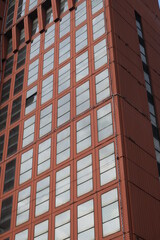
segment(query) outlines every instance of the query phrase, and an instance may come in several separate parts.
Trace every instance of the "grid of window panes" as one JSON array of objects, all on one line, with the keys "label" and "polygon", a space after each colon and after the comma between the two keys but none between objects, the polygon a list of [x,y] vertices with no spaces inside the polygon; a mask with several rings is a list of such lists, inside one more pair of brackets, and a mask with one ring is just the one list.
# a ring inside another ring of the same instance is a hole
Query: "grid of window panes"
[{"label": "grid of window panes", "polygon": [[[31,42],[24,43],[24,37],[25,23],[20,36],[20,48],[17,53],[9,53],[4,66],[4,81],[2,81],[2,92],[0,114],[3,120],[0,129],[1,148],[0,153],[0,161],[4,162],[8,155],[10,159],[5,166],[6,171],[4,191],[11,191],[16,186],[17,190],[14,194],[13,202],[15,211],[14,216],[9,215],[8,219],[14,221],[15,225],[14,239],[18,240],[22,238],[28,240],[28,238],[39,240],[40,239],[47,240],[50,233],[50,226],[54,225],[52,232],[55,239],[73,239],[72,227],[77,233],[77,239],[94,239],[97,234],[104,237],[103,231],[97,233],[97,222],[100,221],[102,225],[107,224],[109,234],[121,230],[118,224],[114,230],[111,218],[109,223],[103,222],[103,214],[111,214],[112,208],[104,213],[105,205],[101,204],[98,209],[102,212],[96,222],[95,219],[97,200],[96,201],[97,192],[101,191],[116,179],[115,147],[113,137],[114,129],[112,117],[112,109],[108,59],[103,0],[83,0],[75,1],[76,7],[69,11],[68,1],[62,0],[60,4],[61,20],[54,22],[54,15],[50,4],[44,8],[46,12],[44,23],[46,28],[39,34],[38,14],[32,14]],[[36,7],[38,2],[34,0],[25,1],[19,0],[18,5],[17,19],[23,17],[28,5],[30,13]],[[5,131],[7,125],[11,126],[9,133]],[[118,208],[116,218],[120,225]],[[98,194],[99,202],[103,194]],[[7,149],[3,152],[7,140]],[[31,218],[32,222],[32,233],[30,226]],[[18,151],[18,158],[14,157]],[[53,217],[49,216],[51,210]],[[14,181],[15,176],[19,179]],[[118,205],[118,194],[116,200]],[[7,108],[11,109],[9,113]]]}]

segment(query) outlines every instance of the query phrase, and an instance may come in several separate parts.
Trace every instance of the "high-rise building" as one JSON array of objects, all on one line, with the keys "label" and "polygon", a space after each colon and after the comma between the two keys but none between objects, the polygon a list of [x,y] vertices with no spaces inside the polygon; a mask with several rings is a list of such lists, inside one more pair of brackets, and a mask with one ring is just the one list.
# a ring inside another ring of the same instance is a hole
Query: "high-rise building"
[{"label": "high-rise building", "polygon": [[0,240],[99,240],[104,239],[127,240],[160,240],[160,234],[160,116],[160,13],[157,0],[25,0],[0,0],[0,28],[1,32],[0,45]]}]

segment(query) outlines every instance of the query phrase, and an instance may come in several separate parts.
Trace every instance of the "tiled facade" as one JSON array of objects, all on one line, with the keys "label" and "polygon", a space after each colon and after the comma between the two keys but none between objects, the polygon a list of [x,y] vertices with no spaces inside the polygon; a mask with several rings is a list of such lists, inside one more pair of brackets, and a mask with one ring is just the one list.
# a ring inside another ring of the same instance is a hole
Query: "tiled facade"
[{"label": "tiled facade", "polygon": [[[0,93],[0,171],[0,239],[5,240],[42,240],[69,240],[132,239],[130,235],[141,236],[131,226],[130,220],[131,216],[128,180],[126,176],[128,167],[125,160],[123,135],[118,85],[116,75],[116,60],[114,46],[114,25],[111,21],[114,7],[109,0],[63,0],[59,1],[21,0],[17,1],[9,0],[6,4],[6,14],[4,20],[2,57],[3,65]],[[154,158],[155,182],[159,184],[157,166]],[[135,15],[134,17],[135,38],[138,43],[138,40]],[[159,141],[155,147],[159,153]],[[150,139],[153,146],[153,135]],[[157,122],[157,138],[159,138]],[[157,157],[158,167],[160,162]],[[142,237],[136,239],[147,239]],[[152,153],[155,159],[154,150]],[[151,125],[147,124],[151,130]]]}]

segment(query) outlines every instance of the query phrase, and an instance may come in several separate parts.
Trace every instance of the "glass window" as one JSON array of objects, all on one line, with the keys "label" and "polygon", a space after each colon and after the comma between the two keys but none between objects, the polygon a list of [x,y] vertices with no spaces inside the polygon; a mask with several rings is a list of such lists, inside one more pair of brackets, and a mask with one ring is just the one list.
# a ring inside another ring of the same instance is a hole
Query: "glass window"
[{"label": "glass window", "polygon": [[37,174],[39,174],[45,171],[50,168],[51,151],[51,138],[48,139],[40,144],[39,143],[38,154],[38,165]]},{"label": "glass window", "polygon": [[8,43],[7,54],[11,53],[12,51],[12,39],[11,37],[8,41]]},{"label": "glass window", "polygon": [[69,87],[70,87],[70,63],[69,63],[63,67],[60,69],[59,69],[58,84],[58,93],[60,93]]},{"label": "glass window", "polygon": [[41,109],[40,116],[40,127],[39,136],[41,137],[45,135],[46,134],[51,131],[52,127],[52,105],[49,105],[49,106],[45,108],[42,111]]},{"label": "glass window", "polygon": [[26,240],[28,240],[28,229],[25,230],[16,234],[15,236],[15,240],[23,240],[21,239]]},{"label": "glass window", "polygon": [[1,211],[0,220],[0,224],[1,234],[9,230],[10,228],[12,213],[12,201],[13,197],[12,196],[6,199],[2,200]]},{"label": "glass window", "polygon": [[116,173],[115,156],[114,147],[114,143],[112,143],[104,147],[99,150],[99,158],[100,176],[100,184],[101,186],[107,183],[116,179]]},{"label": "glass window", "polygon": [[20,30],[20,44],[19,42],[20,45],[25,42],[25,35],[24,28]]},{"label": "glass window", "polygon": [[45,36],[44,49],[48,48],[48,47],[54,43],[55,39],[55,24],[51,26],[45,31]]},{"label": "glass window", "polygon": [[68,0],[60,0],[60,12],[61,14],[66,11],[68,10]]},{"label": "glass window", "polygon": [[44,75],[49,72],[49,71],[53,69],[54,65],[54,48],[53,48],[44,54],[43,65],[43,75]]},{"label": "glass window", "polygon": [[76,89],[76,115],[77,115],[83,112],[89,108],[90,108],[90,98],[89,85],[89,81],[86,82],[77,88]]},{"label": "glass window", "polygon": [[106,138],[113,134],[113,129],[112,118],[112,114],[111,105],[110,103],[106,105],[98,110],[97,111],[97,118],[98,134],[98,141],[101,141]]},{"label": "glass window", "polygon": [[30,55],[30,59],[31,59],[38,55],[40,50],[40,35],[37,36],[37,37],[32,40],[31,44]]},{"label": "glass window", "polygon": [[43,240],[41,239],[46,240],[48,240],[48,220],[47,220],[45,221],[44,221],[36,225],[35,224],[34,233],[34,240]]},{"label": "glass window", "polygon": [[86,20],[87,17],[86,12],[86,2],[85,0],[82,4],[78,5],[76,10],[75,13],[75,26],[77,26],[82,23],[82,22]]},{"label": "glass window", "polygon": [[96,17],[92,20],[93,30],[93,40],[95,40],[101,36],[105,33],[105,26],[104,17],[104,13],[102,13]]},{"label": "glass window", "polygon": [[25,64],[26,54],[26,46],[24,47],[20,50],[19,49],[18,56],[17,65],[17,69],[23,65]]},{"label": "glass window", "polygon": [[35,215],[36,217],[48,211],[49,209],[49,202],[50,186],[50,177],[47,177],[42,180],[38,182],[37,181],[36,192],[36,200]]},{"label": "glass window", "polygon": [[57,134],[57,150],[56,163],[58,164],[66,160],[70,157],[70,127],[66,128],[66,129],[62,131]]},{"label": "glass window", "polygon": [[25,110],[25,114],[27,114],[34,110],[36,108],[37,92],[37,86],[34,87],[28,91],[27,90],[26,99]]},{"label": "glass window", "polygon": [[34,82],[38,79],[38,73],[39,59],[36,60],[29,65],[28,78],[28,85],[32,84]]},{"label": "glass window", "polygon": [[42,104],[46,102],[53,97],[53,75],[50,76],[44,80],[42,81],[42,85],[41,100],[41,104]]},{"label": "glass window", "polygon": [[60,214],[55,217],[55,240],[59,240],[70,239],[70,210],[66,211]]},{"label": "glass window", "polygon": [[31,117],[24,122],[24,127],[23,136],[23,140],[22,147],[23,147],[29,144],[34,141],[34,137],[35,123],[35,116],[33,116]]},{"label": "glass window", "polygon": [[70,13],[68,13],[68,14],[64,16],[60,22],[60,32],[59,35],[60,33],[60,38],[61,38],[69,32],[70,32]]},{"label": "glass window", "polygon": [[70,201],[70,166],[69,166],[67,167],[66,167],[62,169],[61,170],[56,172],[56,197],[55,206],[58,207],[63,204],[68,203],[66,202]]},{"label": "glass window", "polygon": [[77,195],[78,197],[83,195],[84,194],[93,190],[93,175],[92,160],[92,156],[91,154],[77,161]]},{"label": "glass window", "polygon": [[102,219],[103,233],[103,237],[105,237],[118,231],[120,231],[120,223],[119,214],[118,197],[118,193],[117,189],[114,189],[110,191],[101,195],[102,213]]},{"label": "glass window", "polygon": [[4,73],[4,77],[6,77],[12,73],[13,64],[14,56],[13,54],[11,57],[6,60],[6,63]]},{"label": "glass window", "polygon": [[91,146],[91,124],[90,115],[86,117],[77,122],[77,135],[76,133],[77,137],[76,141],[77,145],[77,153],[78,153],[86,149]]},{"label": "glass window", "polygon": [[3,153],[4,141],[5,135],[1,135],[3,136],[0,136],[0,161],[2,161]]},{"label": "glass window", "polygon": [[70,120],[70,93],[67,94],[58,100],[58,106],[57,121],[57,126],[59,126]]},{"label": "glass window", "polygon": [[93,14],[97,12],[102,8],[103,8],[103,0],[91,0],[92,4],[92,14]]},{"label": "glass window", "polygon": [[14,12],[15,4],[15,0],[9,0],[8,10],[7,15],[6,24],[6,28],[10,27],[12,25],[13,21]]},{"label": "glass window", "polygon": [[46,14],[46,25],[52,22],[53,22],[53,16],[52,7],[51,7],[47,9]]},{"label": "glass window", "polygon": [[88,42],[87,37],[87,25],[84,25],[84,26],[80,28],[80,29],[76,31],[76,52],[80,51],[82,49],[87,46]]},{"label": "glass window", "polygon": [[21,109],[21,99],[22,97],[21,96],[19,97],[13,101],[12,107],[11,120],[11,124],[15,122],[20,119]]},{"label": "glass window", "polygon": [[21,161],[20,172],[19,183],[22,184],[30,179],[31,179],[32,175],[32,171],[33,155],[33,149],[31,149],[21,155]]},{"label": "glass window", "polygon": [[0,109],[0,131],[6,128],[7,115],[8,109],[8,105],[4,107],[5,108]]},{"label": "glass window", "polygon": [[77,222],[78,228],[77,233],[78,231],[78,238],[76,239],[81,240],[85,239],[90,240],[95,239],[94,221],[94,207],[93,200],[91,200],[86,202],[82,204],[80,204],[77,208]]},{"label": "glass window", "polygon": [[70,37],[68,37],[59,44],[59,64],[63,62],[67,59],[70,58]]},{"label": "glass window", "polygon": [[19,0],[18,11],[17,15],[17,19],[23,16],[24,16],[25,12],[25,8],[26,0]]},{"label": "glass window", "polygon": [[6,164],[5,175],[4,184],[3,193],[7,192],[12,189],[13,189],[14,185],[15,173],[16,163],[16,159],[13,160]]},{"label": "glass window", "polygon": [[[40,31],[39,30],[38,18],[37,18],[33,20],[32,25],[32,36]],[[32,1],[33,0],[31,0],[31,1]],[[37,1],[38,0],[36,0],[36,1]]]},{"label": "glass window", "polygon": [[9,135],[8,147],[7,156],[8,156],[16,152],[17,151],[18,141],[19,130],[19,126],[16,126],[16,127],[10,130]]},{"label": "glass window", "polygon": [[17,226],[23,223],[28,221],[29,219],[30,202],[31,188],[32,187],[27,187],[29,188],[26,188],[19,192],[18,197],[17,209],[16,226]]},{"label": "glass window", "polygon": [[98,103],[106,98],[110,96],[109,78],[108,69],[105,70],[100,73],[101,74],[96,75],[95,79],[96,89],[96,103]]},{"label": "glass window", "polygon": [[99,68],[105,64],[107,63],[107,52],[106,43],[106,39],[103,40],[94,46],[94,60],[95,70]]},{"label": "glass window", "polygon": [[30,11],[33,7],[37,6],[37,0],[30,0],[29,3],[29,9]]},{"label": "glass window", "polygon": [[7,82],[3,83],[3,86],[1,96],[1,103],[3,103],[9,99],[10,92],[10,88],[11,80],[10,78]]},{"label": "glass window", "polygon": [[24,73],[24,68],[23,70],[16,74],[15,80],[14,91],[14,95],[21,91],[23,89],[23,85]]},{"label": "glass window", "polygon": [[89,74],[88,59],[88,51],[86,51],[86,52],[82,54],[78,57],[76,59],[76,82],[77,82]]}]

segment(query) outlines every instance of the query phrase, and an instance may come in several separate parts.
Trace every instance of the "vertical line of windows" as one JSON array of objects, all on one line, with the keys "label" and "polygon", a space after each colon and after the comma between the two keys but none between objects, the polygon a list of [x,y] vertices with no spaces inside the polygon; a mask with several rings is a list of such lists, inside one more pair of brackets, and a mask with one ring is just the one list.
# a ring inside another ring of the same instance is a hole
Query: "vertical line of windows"
[{"label": "vertical line of windows", "polygon": [[160,144],[159,129],[158,129],[156,113],[155,108],[153,96],[151,82],[149,70],[147,60],[145,45],[145,42],[143,37],[143,33],[141,20],[141,16],[136,12],[135,11],[136,24],[139,41],[140,52],[143,68],[147,94],[148,100],[149,109],[151,125],[152,125],[153,138],[155,150],[156,157],[159,174],[160,177]]}]

